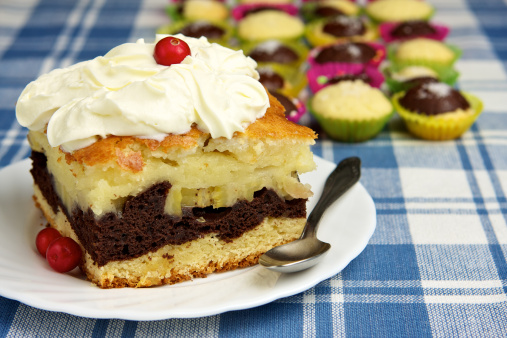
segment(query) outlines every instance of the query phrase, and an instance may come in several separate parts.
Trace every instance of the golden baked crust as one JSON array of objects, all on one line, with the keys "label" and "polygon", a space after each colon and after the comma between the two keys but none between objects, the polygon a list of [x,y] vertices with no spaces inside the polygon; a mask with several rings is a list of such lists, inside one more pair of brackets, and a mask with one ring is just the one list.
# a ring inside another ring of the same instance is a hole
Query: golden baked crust
[{"label": "golden baked crust", "polygon": [[[141,145],[152,151],[158,150],[164,152],[175,149],[188,150],[197,147],[211,136],[199,130],[194,126],[189,132],[180,135],[170,134],[161,141],[150,139],[144,139],[128,136],[110,136],[100,140],[87,147],[77,150],[72,153],[64,153],[67,163],[76,162],[90,166],[106,163],[115,160],[124,169],[128,169],[134,172],[142,171],[143,159],[141,151],[128,151],[133,144]],[[318,137],[313,130],[304,126],[288,121],[284,113],[284,107],[269,93],[270,106],[267,110],[265,116],[250,124],[243,133],[236,132],[233,138],[264,139],[281,140],[288,139],[303,142],[311,142]]]}]

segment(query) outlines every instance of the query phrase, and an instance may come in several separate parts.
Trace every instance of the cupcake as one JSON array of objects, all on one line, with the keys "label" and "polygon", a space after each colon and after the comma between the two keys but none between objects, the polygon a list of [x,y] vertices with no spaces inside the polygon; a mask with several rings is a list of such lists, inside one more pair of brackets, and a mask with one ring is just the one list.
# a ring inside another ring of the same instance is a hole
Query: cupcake
[{"label": "cupcake", "polygon": [[337,16],[323,19],[310,22],[306,27],[305,32],[305,36],[311,46],[322,46],[331,44],[342,41],[374,41],[378,36],[376,28],[360,17],[354,17],[343,15],[339,15]]},{"label": "cupcake", "polygon": [[287,96],[297,97],[301,91],[307,84],[306,76],[300,70],[276,64],[265,65],[259,66],[257,70],[259,74],[259,82],[271,92],[279,92]]},{"label": "cupcake", "polygon": [[238,23],[237,28],[237,33],[239,38],[244,41],[260,41],[272,39],[280,39],[293,40],[302,36],[304,32],[304,25],[301,19],[296,16],[293,16],[283,11],[275,10],[265,10],[260,12],[251,14],[247,16]]},{"label": "cupcake", "polygon": [[306,59],[308,52],[308,50],[302,42],[296,41],[266,40],[266,41],[251,43],[246,43],[242,45],[244,53],[254,59],[259,65],[272,63],[284,65],[292,67],[299,67]]},{"label": "cupcake", "polygon": [[293,122],[297,124],[306,111],[306,108],[302,101],[297,98],[285,95],[279,92],[274,91],[269,93],[276,98],[282,105],[285,109],[285,115],[288,120]]},{"label": "cupcake", "polygon": [[389,120],[393,113],[393,108],[390,101],[386,97],[379,89],[370,86],[362,81],[357,80],[355,81],[342,81],[324,88],[316,93],[311,102],[311,113],[317,120],[326,133],[332,138],[340,141],[349,142],[358,142],[365,141],[372,138],[378,134]]},{"label": "cupcake", "polygon": [[354,63],[373,66],[377,67],[384,59],[386,54],[384,46],[378,43],[364,42],[344,42],[315,48],[310,51],[308,61],[311,67],[332,63]]},{"label": "cupcake", "polygon": [[427,81],[429,79],[446,83],[453,86],[460,74],[453,68],[445,67],[436,67],[430,68],[426,66],[418,65],[409,65],[398,67],[395,65],[390,65],[383,70],[386,76],[386,83],[388,86],[391,93],[395,93],[400,91],[404,91],[423,81]]},{"label": "cupcake", "polygon": [[229,12],[227,7],[223,2],[207,0],[187,0],[182,2],[173,4],[167,7],[167,13],[174,21],[183,20],[192,20],[221,21],[228,19]]},{"label": "cupcake", "polygon": [[410,64],[425,65],[431,68],[432,66],[449,67],[458,59],[461,53],[459,49],[454,46],[436,40],[425,38],[417,38],[405,41],[396,46],[390,46],[388,50],[390,60],[395,64]]},{"label": "cupcake", "polygon": [[237,6],[232,10],[232,17],[237,21],[239,21],[251,14],[253,14],[268,10],[271,10],[284,12],[295,17],[298,13],[298,8],[294,5],[290,4],[276,3],[252,3],[250,4],[245,4]]},{"label": "cupcake", "polygon": [[379,27],[380,35],[385,42],[388,43],[395,41],[401,41],[421,37],[442,41],[446,38],[449,32],[449,28],[445,26],[434,24],[424,20],[410,20],[412,21],[398,22],[390,22],[382,23]]},{"label": "cupcake", "polygon": [[384,22],[398,22],[414,20],[429,20],[434,13],[434,9],[428,2],[417,0],[377,0],[371,2],[366,5],[365,10],[366,14],[374,21],[379,23]]},{"label": "cupcake", "polygon": [[378,88],[381,86],[384,81],[384,77],[380,71],[376,67],[370,66],[365,66],[361,64],[343,63],[331,63],[320,67],[312,67],[308,70],[307,74],[309,86],[312,93],[315,93],[327,86],[343,81],[347,81],[360,80],[368,84],[373,87]]},{"label": "cupcake", "polygon": [[460,137],[474,122],[480,114],[482,110],[482,103],[479,99],[472,95],[467,93],[463,93],[444,83],[438,82],[428,82],[417,85],[404,92],[393,95],[392,101],[395,108],[403,120],[410,133],[420,138],[430,140],[450,140]]},{"label": "cupcake", "polygon": [[301,5],[301,13],[303,17],[307,21],[311,21],[319,19],[337,16],[339,15],[356,16],[360,14],[361,8],[355,3],[351,1],[347,0],[323,0],[317,1],[307,2]]},{"label": "cupcake", "polygon": [[160,28],[157,30],[157,34],[182,34],[188,37],[198,38],[203,36],[207,38],[209,42],[212,42],[220,44],[224,46],[228,46],[234,29],[226,23],[222,22],[217,22],[205,20],[195,20],[197,21],[182,20]]}]

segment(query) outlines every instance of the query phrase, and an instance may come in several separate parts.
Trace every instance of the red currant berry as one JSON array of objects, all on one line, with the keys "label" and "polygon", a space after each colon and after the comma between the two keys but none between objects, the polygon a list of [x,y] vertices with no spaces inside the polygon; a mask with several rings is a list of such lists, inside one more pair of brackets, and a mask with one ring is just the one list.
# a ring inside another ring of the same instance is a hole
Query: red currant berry
[{"label": "red currant berry", "polygon": [[58,230],[48,227],[49,228],[45,228],[38,233],[36,239],[36,246],[39,253],[44,257],[46,257],[46,252],[48,247],[52,241],[60,237],[61,237],[61,235]]},{"label": "red currant berry", "polygon": [[61,237],[51,242],[47,250],[46,254],[46,258],[49,264],[55,271],[60,272],[68,272],[77,267],[81,260],[82,252],[80,247],[72,238],[68,237]]},{"label": "red currant berry", "polygon": [[155,46],[154,57],[157,63],[162,65],[169,66],[173,64],[177,64],[182,62],[186,56],[192,55],[190,49],[187,43],[180,39],[173,37],[165,37],[158,42]]}]

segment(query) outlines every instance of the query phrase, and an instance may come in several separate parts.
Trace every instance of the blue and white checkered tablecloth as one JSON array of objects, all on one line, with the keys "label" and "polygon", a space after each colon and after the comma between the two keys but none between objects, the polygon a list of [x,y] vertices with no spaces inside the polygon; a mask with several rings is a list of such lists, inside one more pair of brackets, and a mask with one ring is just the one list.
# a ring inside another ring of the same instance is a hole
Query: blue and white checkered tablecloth
[{"label": "blue and white checkered tablecloth", "polygon": [[[406,131],[396,116],[377,138],[361,144],[336,143],[322,136],[313,150],[315,154],[335,162],[349,156],[359,156],[363,163],[362,183],[374,199],[377,210],[377,228],[366,249],[339,274],[300,294],[252,309],[230,312],[203,318],[137,322],[112,319],[91,319],[37,309],[0,296],[0,336],[143,336],[274,336],[427,337],[507,337],[507,2],[500,0],[430,0],[437,10],[434,20],[451,26],[451,33],[447,41],[460,47],[464,53],[456,65],[460,72],[459,87],[478,96],[486,103],[484,112],[468,132],[456,141],[431,142],[414,139]],[[14,111],[16,101],[25,84],[47,71],[101,55],[118,44],[142,38],[153,41],[155,28],[169,22],[164,11],[167,0],[0,0],[0,168],[19,161],[30,155],[25,130],[17,124]]]}]

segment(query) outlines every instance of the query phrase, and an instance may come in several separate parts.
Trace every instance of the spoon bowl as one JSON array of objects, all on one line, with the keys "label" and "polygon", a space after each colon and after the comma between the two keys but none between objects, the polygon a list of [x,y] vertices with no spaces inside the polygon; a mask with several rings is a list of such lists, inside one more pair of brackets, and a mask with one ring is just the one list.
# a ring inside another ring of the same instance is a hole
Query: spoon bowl
[{"label": "spoon bowl", "polygon": [[356,157],[350,157],[341,161],[326,180],[323,192],[313,210],[309,216],[300,238],[294,241],[274,248],[268,251],[259,258],[259,264],[269,269],[284,273],[289,273],[304,270],[311,267],[320,262],[331,247],[329,243],[323,242],[318,239],[316,234],[319,223],[325,211],[341,196],[360,180],[360,159]]}]

